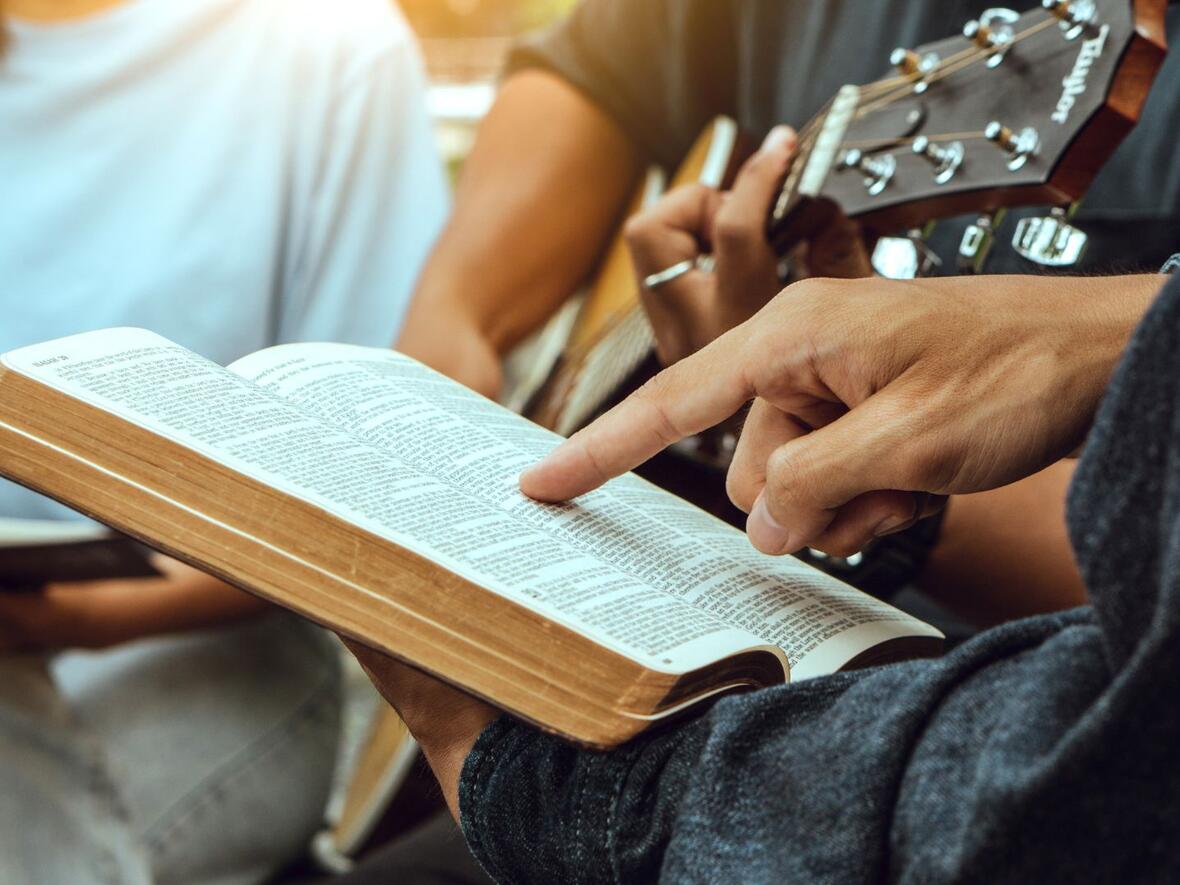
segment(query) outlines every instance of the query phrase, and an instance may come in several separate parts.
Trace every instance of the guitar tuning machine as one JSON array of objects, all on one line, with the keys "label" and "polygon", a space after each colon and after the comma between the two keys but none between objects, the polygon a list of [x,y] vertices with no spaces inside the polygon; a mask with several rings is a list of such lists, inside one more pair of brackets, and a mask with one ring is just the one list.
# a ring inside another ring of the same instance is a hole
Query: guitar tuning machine
[{"label": "guitar tuning machine", "polygon": [[979,216],[974,223],[970,224],[964,231],[957,254],[957,265],[961,274],[977,274],[982,272],[994,241],[994,232],[1003,220],[1004,210]]},{"label": "guitar tuning machine", "polygon": [[930,162],[934,168],[934,178],[937,184],[944,184],[952,179],[962,164],[965,156],[965,150],[962,141],[954,141],[944,145],[934,144],[927,136],[923,135],[915,139],[912,144],[912,149],[914,153]]},{"label": "guitar tuning machine", "polygon": [[1009,155],[1008,168],[1012,171],[1016,171],[1023,167],[1031,157],[1035,156],[1040,146],[1039,134],[1035,128],[1027,127],[1017,132],[997,121],[992,121],[986,127],[984,133],[986,139],[999,147]]},{"label": "guitar tuning machine", "polygon": [[994,68],[1001,64],[1014,41],[1014,29],[1011,20],[1007,14],[1010,10],[989,10],[989,14],[979,20],[968,21],[962,32],[964,37],[989,54],[986,64],[990,68]]},{"label": "guitar tuning machine", "polygon": [[925,92],[929,85],[927,78],[938,69],[941,61],[940,56],[934,52],[928,52],[922,55],[910,49],[900,47],[893,50],[890,56],[890,64],[894,66],[902,76],[911,77],[916,77],[913,89],[914,94],[920,94]]},{"label": "guitar tuning machine", "polygon": [[882,237],[878,239],[871,258],[871,264],[876,273],[885,278],[899,280],[929,276],[942,262],[925,241],[926,231],[915,229],[900,237]]},{"label": "guitar tuning machine", "polygon": [[1074,40],[1088,29],[1095,25],[1097,17],[1097,8],[1094,0],[1042,0],[1043,8],[1060,20],[1061,29],[1068,40]]},{"label": "guitar tuning machine", "polygon": [[873,157],[865,155],[860,149],[851,149],[846,151],[840,159],[839,168],[843,170],[856,169],[864,174],[864,183],[870,196],[876,196],[883,192],[893,179],[896,173],[896,159],[891,153]]},{"label": "guitar tuning machine", "polygon": [[1088,235],[1069,224],[1070,210],[1056,206],[1048,217],[1023,218],[1018,224],[1012,242],[1015,249],[1021,256],[1041,266],[1058,268],[1072,266],[1080,260],[1088,244]]}]

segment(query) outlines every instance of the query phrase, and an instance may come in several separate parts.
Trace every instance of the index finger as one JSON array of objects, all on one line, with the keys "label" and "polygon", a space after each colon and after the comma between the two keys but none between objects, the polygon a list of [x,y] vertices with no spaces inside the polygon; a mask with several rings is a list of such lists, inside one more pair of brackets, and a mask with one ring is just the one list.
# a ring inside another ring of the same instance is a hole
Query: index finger
[{"label": "index finger", "polygon": [[520,478],[521,492],[540,501],[557,502],[577,497],[636,467],[679,440],[712,427],[734,414],[755,395],[739,358],[746,335],[742,326],[719,338],[695,354],[664,370],[617,406],[561,444],[541,462],[525,471]]}]

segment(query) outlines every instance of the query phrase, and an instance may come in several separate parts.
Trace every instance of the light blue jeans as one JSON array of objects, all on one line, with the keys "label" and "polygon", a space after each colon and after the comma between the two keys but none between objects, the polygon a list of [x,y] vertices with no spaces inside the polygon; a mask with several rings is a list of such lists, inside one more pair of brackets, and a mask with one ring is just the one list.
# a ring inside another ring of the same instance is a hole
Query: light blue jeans
[{"label": "light blue jeans", "polygon": [[319,630],[290,616],[278,614],[233,628],[151,640],[104,653],[64,655],[50,663],[40,658],[0,659],[0,884],[14,885],[88,885],[92,883],[236,885],[258,881],[300,852],[321,822],[331,783],[339,728],[340,673],[334,644]]}]

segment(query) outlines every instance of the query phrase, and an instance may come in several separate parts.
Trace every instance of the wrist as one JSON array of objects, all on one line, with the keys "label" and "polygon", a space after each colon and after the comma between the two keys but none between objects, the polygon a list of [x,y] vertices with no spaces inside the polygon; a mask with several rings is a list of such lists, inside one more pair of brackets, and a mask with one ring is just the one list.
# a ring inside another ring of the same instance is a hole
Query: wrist
[{"label": "wrist", "polygon": [[[1169,277],[1161,274],[1141,274],[1097,280],[1103,333],[1100,342],[1111,372],[1120,359],[1131,337]],[[1103,380],[1103,387],[1108,377]]]},{"label": "wrist", "polygon": [[450,812],[456,821],[460,820],[459,797],[459,786],[464,766],[476,742],[487,727],[498,718],[500,712],[486,704],[465,711],[459,716],[451,718],[445,730],[428,727],[423,729],[420,722],[417,729],[410,728],[431,770],[439,784]]},{"label": "wrist", "polygon": [[397,350],[490,398],[498,398],[503,382],[503,375],[499,354],[492,340],[477,318],[461,304],[451,303],[441,304],[435,299],[421,299],[415,301],[395,345]]}]

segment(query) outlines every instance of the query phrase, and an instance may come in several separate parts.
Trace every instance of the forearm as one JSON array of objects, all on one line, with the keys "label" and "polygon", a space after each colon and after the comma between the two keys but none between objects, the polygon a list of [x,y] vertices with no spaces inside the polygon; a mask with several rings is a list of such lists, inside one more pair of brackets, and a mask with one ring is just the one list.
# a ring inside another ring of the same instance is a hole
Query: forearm
[{"label": "forearm", "polygon": [[[640,170],[640,156],[619,126],[587,98],[553,74],[526,70],[509,78],[481,130],[458,184],[453,215],[423,271],[398,345],[399,349],[469,383],[485,358],[469,351],[466,330],[473,330],[483,341],[488,354],[503,354],[538,327],[588,274],[616,222]],[[483,378],[482,388],[495,383]]]},{"label": "forearm", "polygon": [[[168,585],[163,582],[150,587],[138,587],[132,582],[119,582],[95,589],[103,598],[111,615],[106,622],[107,645],[139,638],[215,628],[251,618],[274,610],[268,603],[212,577],[205,576],[190,583]],[[100,622],[95,622],[95,630],[101,632]],[[77,592],[92,592],[84,587]]]},{"label": "forearm", "polygon": [[977,624],[985,625],[1086,604],[1086,593],[1070,546],[1065,523],[1065,499],[1075,461],[1062,461],[1031,477],[996,490],[951,499],[938,541],[916,586],[957,615]]},{"label": "forearm", "polygon": [[221,581],[176,562],[161,557],[156,562],[165,574],[158,578],[102,581],[52,585],[43,590],[39,617],[48,622],[29,634],[55,636],[53,645],[63,648],[104,648],[147,637],[216,627],[257,616],[273,609],[269,604]]}]

